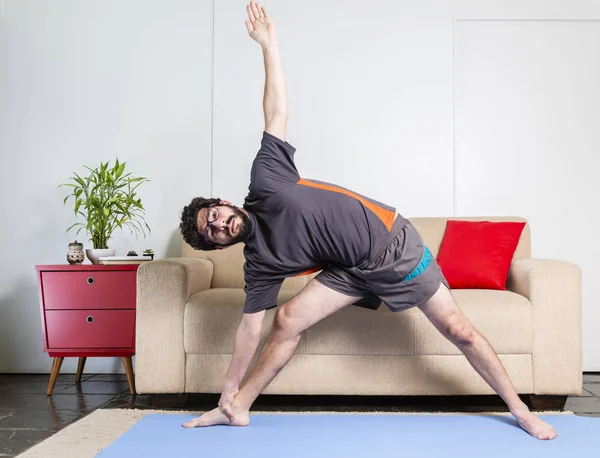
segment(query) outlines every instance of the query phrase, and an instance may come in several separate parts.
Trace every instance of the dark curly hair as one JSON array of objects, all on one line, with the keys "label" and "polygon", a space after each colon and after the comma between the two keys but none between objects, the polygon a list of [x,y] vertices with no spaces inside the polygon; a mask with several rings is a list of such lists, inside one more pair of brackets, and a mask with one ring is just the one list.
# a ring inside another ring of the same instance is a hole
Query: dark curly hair
[{"label": "dark curly hair", "polygon": [[207,199],[200,197],[196,197],[192,199],[191,203],[183,208],[181,216],[181,221],[179,227],[185,242],[187,243],[193,248],[197,250],[210,251],[215,250],[215,246],[206,242],[203,236],[198,234],[197,217],[199,210],[214,205],[218,205],[222,202],[220,198]]}]

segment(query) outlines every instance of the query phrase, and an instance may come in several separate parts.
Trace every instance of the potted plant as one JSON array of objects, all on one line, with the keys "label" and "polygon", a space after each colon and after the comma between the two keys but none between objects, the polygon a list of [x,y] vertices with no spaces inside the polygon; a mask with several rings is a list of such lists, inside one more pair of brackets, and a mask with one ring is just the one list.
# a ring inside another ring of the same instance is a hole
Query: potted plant
[{"label": "potted plant", "polygon": [[140,231],[146,236],[144,227],[151,231],[143,216],[145,211],[140,198],[136,194],[136,190],[144,181],[151,181],[143,177],[134,177],[129,173],[124,174],[126,162],[120,163],[117,158],[115,165],[110,168],[110,161],[104,163],[100,161],[100,166],[94,169],[84,166],[90,173],[85,177],[73,172],[72,182],[62,184],[57,187],[67,186],[72,188],[72,193],[64,198],[64,205],[70,197],[74,197],[74,210],[75,216],[80,215],[85,219],[85,223],[77,222],[68,228],[67,232],[80,225],[77,234],[84,228],[89,235],[94,248],[86,250],[86,255],[93,264],[97,264],[99,256],[111,256],[115,255],[115,249],[109,249],[108,242],[115,230],[124,226],[129,226],[131,233]]},{"label": "potted plant", "polygon": [[143,255],[146,256],[148,256],[153,260],[154,253],[152,249],[147,249],[143,251]]}]

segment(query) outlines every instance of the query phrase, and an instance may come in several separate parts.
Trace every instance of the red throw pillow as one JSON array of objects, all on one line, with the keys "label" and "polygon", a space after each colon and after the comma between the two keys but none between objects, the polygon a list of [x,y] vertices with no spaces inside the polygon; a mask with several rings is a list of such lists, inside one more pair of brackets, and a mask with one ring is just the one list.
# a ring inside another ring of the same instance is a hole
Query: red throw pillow
[{"label": "red throw pillow", "polygon": [[445,233],[436,259],[451,288],[464,289],[485,289],[506,290],[506,283],[511,262],[526,222],[504,222],[448,220]]}]

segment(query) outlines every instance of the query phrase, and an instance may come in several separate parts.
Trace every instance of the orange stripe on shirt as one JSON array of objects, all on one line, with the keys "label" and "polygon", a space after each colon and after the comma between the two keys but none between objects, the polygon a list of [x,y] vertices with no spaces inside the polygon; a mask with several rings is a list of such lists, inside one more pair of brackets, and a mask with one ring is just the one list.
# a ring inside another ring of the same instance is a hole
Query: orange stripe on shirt
[{"label": "orange stripe on shirt", "polygon": [[361,202],[366,207],[372,211],[384,224],[388,231],[391,231],[396,216],[395,212],[387,210],[379,206],[348,190],[339,188],[333,185],[327,185],[319,183],[314,183],[301,178],[297,183],[298,184],[328,191],[335,192],[349,196]]},{"label": "orange stripe on shirt", "polygon": [[296,277],[308,275],[322,270],[327,266],[320,266],[308,270],[304,272],[300,273],[294,276]]}]

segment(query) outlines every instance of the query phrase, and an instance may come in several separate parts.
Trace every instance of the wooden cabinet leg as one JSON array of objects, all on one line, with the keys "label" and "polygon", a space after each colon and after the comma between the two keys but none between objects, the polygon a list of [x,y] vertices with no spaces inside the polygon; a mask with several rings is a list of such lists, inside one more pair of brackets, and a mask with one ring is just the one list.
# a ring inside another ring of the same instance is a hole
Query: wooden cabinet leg
[{"label": "wooden cabinet leg", "polygon": [[132,361],[131,357],[122,357],[122,359],[126,372],[127,378],[129,385],[131,394],[134,395],[136,394],[135,387],[135,383],[133,369]]},{"label": "wooden cabinet leg", "polygon": [[79,357],[76,378],[75,382],[80,384],[83,371],[87,358],[88,357]]},{"label": "wooden cabinet leg", "polygon": [[63,357],[55,357],[53,363],[49,383],[46,394],[51,397],[61,366],[64,359]]}]

